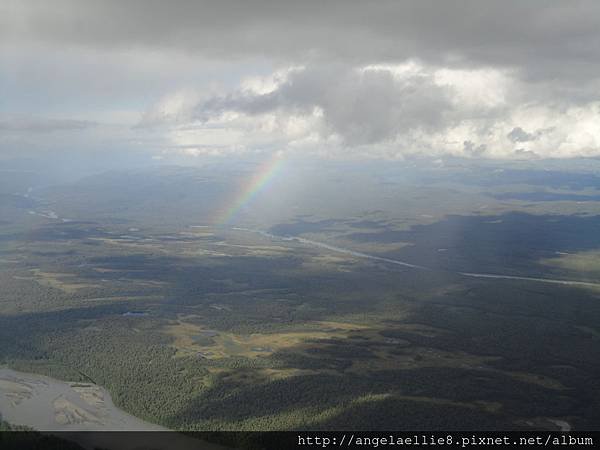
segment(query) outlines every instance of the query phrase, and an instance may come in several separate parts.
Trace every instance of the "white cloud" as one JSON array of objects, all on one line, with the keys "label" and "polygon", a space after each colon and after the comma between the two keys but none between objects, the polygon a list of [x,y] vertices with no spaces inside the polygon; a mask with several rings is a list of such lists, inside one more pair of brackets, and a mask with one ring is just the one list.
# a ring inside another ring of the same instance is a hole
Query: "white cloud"
[{"label": "white cloud", "polygon": [[169,139],[174,148],[203,149],[199,152],[235,153],[243,151],[268,151],[281,150],[343,156],[359,156],[393,158],[416,154],[503,158],[588,156],[600,154],[599,108],[597,103],[566,106],[530,93],[513,72],[496,69],[462,69],[435,67],[409,60],[395,65],[291,67],[276,71],[264,77],[245,78],[236,89],[204,96],[175,94],[160,101],[152,110],[152,114],[170,124]]},{"label": "white cloud", "polygon": [[475,110],[483,110],[500,107],[504,106],[507,102],[512,82],[508,74],[503,71],[495,69],[470,69],[472,70],[442,68],[434,72],[434,78],[437,85],[444,86],[448,86],[455,90],[452,100],[456,107]]}]

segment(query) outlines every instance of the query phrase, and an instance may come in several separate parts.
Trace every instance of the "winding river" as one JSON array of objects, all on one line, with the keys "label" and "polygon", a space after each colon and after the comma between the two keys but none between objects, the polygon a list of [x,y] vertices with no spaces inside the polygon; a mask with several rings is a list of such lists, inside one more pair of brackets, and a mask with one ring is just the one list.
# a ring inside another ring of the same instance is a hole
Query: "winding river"
[{"label": "winding river", "polygon": [[[232,227],[232,230],[259,234],[268,238],[284,241],[294,241],[309,246],[316,247],[356,257],[383,262],[390,264],[402,266],[418,270],[429,271],[433,271],[434,269],[424,266],[413,264],[405,261],[378,256],[355,251],[350,249],[335,246],[321,242],[299,237],[292,237],[275,235],[265,231],[239,227]],[[497,274],[465,272],[453,272],[460,276],[473,278],[515,280],[544,283],[600,288],[600,283],[588,282],[576,280],[555,279]]]}]

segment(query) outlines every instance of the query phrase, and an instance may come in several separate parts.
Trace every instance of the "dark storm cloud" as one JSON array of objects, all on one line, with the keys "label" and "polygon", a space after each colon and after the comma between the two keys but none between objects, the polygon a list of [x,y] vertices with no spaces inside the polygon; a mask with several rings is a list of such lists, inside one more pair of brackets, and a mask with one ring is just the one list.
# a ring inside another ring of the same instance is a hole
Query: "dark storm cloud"
[{"label": "dark storm cloud", "polygon": [[311,1],[222,0],[218,1],[179,0],[173,1],[154,0],[106,1],[59,0],[54,2],[31,1],[10,2],[0,19],[0,39],[28,39],[65,44],[98,47],[156,47],[173,48],[218,57],[264,57],[288,60],[310,57],[320,57],[362,62],[394,60],[416,57],[435,63],[500,65],[524,68],[528,76],[543,78],[575,74],[579,77],[592,76],[600,63],[600,3],[594,0],[558,1],[548,0],[508,1],[465,0],[452,2],[425,0],[403,1],[378,0],[373,2],[345,0]]}]

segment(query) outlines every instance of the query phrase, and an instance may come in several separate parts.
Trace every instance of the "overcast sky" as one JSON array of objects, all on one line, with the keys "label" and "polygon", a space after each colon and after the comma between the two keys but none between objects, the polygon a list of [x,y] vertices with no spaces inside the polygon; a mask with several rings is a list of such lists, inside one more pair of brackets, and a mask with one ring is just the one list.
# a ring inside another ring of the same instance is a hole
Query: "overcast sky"
[{"label": "overcast sky", "polygon": [[190,157],[279,151],[338,157],[400,158],[414,154],[504,158],[600,156],[600,1],[580,1],[351,1],[347,0],[293,1],[216,0],[211,2],[172,0],[168,1],[0,0],[0,152],[5,156],[67,151],[144,151],[149,158]]}]

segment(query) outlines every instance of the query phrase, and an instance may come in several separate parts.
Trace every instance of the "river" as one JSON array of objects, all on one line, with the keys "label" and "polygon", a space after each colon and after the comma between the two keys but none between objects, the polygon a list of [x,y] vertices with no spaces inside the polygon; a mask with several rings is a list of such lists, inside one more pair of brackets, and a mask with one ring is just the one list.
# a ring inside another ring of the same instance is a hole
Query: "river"
[{"label": "river", "polygon": [[0,368],[0,413],[5,421],[17,425],[24,425],[42,431],[167,431],[167,429],[132,416],[115,406],[109,393],[102,387],[89,383],[70,383],[39,375],[23,373],[6,368]]},{"label": "river", "polygon": [[[86,449],[103,448],[109,450],[138,450],[142,448],[151,448],[155,450],[225,450],[225,447],[207,442],[190,436],[171,431],[166,428],[142,420],[116,407],[106,389],[91,383],[66,382],[41,375],[20,372],[10,369],[0,367],[0,413],[3,419],[13,425],[25,425],[36,430],[49,433],[76,442]],[[127,431],[133,433],[111,433],[111,432]]]},{"label": "river", "polygon": [[[321,242],[294,236],[285,236],[275,235],[265,231],[239,227],[233,227],[232,230],[259,234],[268,238],[283,241],[294,241],[309,246],[316,247],[360,258],[384,262],[389,264],[398,265],[418,270],[429,271],[433,271],[434,269],[424,266],[413,264],[405,261],[378,256],[336,246]],[[600,288],[600,283],[589,282],[578,280],[573,280],[546,278],[483,273],[463,272],[450,272],[466,277],[475,278],[524,281],[553,284],[569,285],[587,287]]]}]

